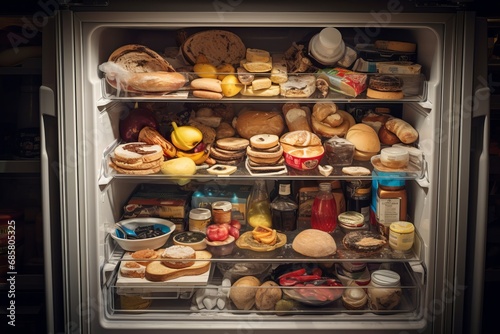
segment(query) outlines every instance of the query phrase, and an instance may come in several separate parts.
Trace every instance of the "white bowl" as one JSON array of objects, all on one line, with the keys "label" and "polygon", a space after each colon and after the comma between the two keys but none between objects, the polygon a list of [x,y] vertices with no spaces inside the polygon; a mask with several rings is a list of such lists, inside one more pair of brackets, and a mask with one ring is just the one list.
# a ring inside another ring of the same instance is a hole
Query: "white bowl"
[{"label": "white bowl", "polygon": [[156,237],[141,239],[128,239],[120,238],[117,234],[117,230],[113,231],[110,235],[119,245],[123,249],[127,251],[136,251],[144,249],[157,249],[161,247],[166,243],[170,236],[175,230],[175,224],[169,220],[158,218],[151,218],[133,218],[120,221],[121,224],[128,228],[133,230],[139,226],[150,225],[161,225],[165,226],[169,228],[169,232],[165,233]]}]

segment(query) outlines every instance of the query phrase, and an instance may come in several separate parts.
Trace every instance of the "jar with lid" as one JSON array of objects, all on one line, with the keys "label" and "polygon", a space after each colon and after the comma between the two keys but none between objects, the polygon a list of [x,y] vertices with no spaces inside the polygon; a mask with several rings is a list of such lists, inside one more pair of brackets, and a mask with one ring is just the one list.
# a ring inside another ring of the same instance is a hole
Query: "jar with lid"
[{"label": "jar with lid", "polygon": [[392,249],[397,252],[409,252],[413,246],[414,240],[414,226],[411,222],[403,221],[397,221],[390,224],[389,240],[389,244]]},{"label": "jar with lid", "polygon": [[291,183],[280,183],[279,186],[278,196],[270,203],[272,218],[272,224],[274,228],[280,231],[292,231],[296,229],[297,225],[297,220],[298,204],[290,197],[291,191]]},{"label": "jar with lid", "polygon": [[205,208],[196,208],[189,211],[189,231],[197,231],[205,233],[206,232],[206,228],[210,222],[211,220],[211,212],[209,209]]},{"label": "jar with lid", "polygon": [[327,182],[323,182],[319,184],[319,191],[316,196],[313,202],[312,208],[311,219],[311,227],[314,229],[318,229],[330,233],[334,231],[337,225],[337,209],[335,201],[333,195],[331,191],[332,190],[331,183]]},{"label": "jar with lid", "polygon": [[214,223],[219,224],[230,224],[231,220],[231,218],[232,204],[228,201],[217,201],[212,203],[212,217]]},{"label": "jar with lid", "polygon": [[401,177],[400,173],[383,173],[379,172],[377,199],[377,220],[380,233],[388,237],[389,235],[389,228],[391,223],[397,221],[405,221],[407,216],[407,194],[405,184],[405,180],[400,178]]},{"label": "jar with lid", "polygon": [[253,187],[248,199],[247,204],[247,223],[252,227],[261,226],[272,227],[272,221],[269,197],[265,180],[256,180]]},{"label": "jar with lid", "polygon": [[396,308],[400,304],[402,292],[400,285],[400,275],[396,272],[391,270],[381,269],[373,272],[372,271],[370,284],[367,286],[368,304],[370,309],[375,310],[391,310]]}]

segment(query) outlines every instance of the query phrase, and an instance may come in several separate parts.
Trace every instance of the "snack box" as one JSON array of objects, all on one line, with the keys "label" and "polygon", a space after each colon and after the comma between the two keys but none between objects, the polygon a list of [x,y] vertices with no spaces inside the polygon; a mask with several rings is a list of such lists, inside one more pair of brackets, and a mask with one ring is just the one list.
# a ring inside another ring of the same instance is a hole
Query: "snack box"
[{"label": "snack box", "polygon": [[231,218],[237,220],[242,224],[246,224],[246,204],[252,188],[252,185],[229,185],[225,186],[213,185],[202,185],[192,194],[191,203],[191,208],[206,208],[211,209],[211,203],[218,201],[229,201],[232,205],[232,211]]},{"label": "snack box", "polygon": [[142,184],[136,188],[123,208],[123,219],[142,217],[154,217],[167,219],[173,222],[176,226],[176,231],[182,231],[186,230],[187,219],[190,208],[191,191],[186,191],[178,189],[172,189],[172,185]]}]

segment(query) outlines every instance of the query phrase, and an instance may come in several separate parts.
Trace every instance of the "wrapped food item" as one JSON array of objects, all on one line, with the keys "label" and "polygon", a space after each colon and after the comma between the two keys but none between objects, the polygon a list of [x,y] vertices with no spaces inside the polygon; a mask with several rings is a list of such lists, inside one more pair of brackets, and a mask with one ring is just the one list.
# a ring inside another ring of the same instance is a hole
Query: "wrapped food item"
[{"label": "wrapped food item", "polygon": [[361,93],[366,90],[367,86],[367,75],[362,73],[354,72],[340,67],[331,68],[321,69],[317,71],[317,78],[325,80],[328,84],[330,89],[349,96],[354,97],[358,96]]}]

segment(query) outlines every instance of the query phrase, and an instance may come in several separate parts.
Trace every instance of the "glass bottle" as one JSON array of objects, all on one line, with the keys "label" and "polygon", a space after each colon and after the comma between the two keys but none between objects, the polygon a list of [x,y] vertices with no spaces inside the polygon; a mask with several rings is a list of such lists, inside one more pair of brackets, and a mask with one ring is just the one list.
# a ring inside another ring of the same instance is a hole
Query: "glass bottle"
[{"label": "glass bottle", "polygon": [[298,205],[291,197],[291,187],[290,183],[280,183],[279,185],[278,196],[270,203],[272,218],[272,224],[274,228],[280,231],[292,231],[296,229],[297,225],[297,219]]},{"label": "glass bottle", "polygon": [[337,209],[335,201],[332,193],[331,192],[331,183],[327,182],[323,182],[319,184],[319,191],[316,196],[313,202],[312,208],[311,221],[311,228],[318,229],[330,233],[334,231],[337,225]]},{"label": "glass bottle", "polygon": [[259,226],[272,227],[272,222],[269,196],[267,190],[266,184],[264,180],[256,180],[253,187],[247,203],[247,221],[250,226],[254,227]]},{"label": "glass bottle", "polygon": [[407,194],[404,179],[398,179],[398,174],[386,173],[379,180],[377,195],[377,217],[379,230],[384,235],[388,237],[390,224],[396,221],[405,221],[407,213]]}]

